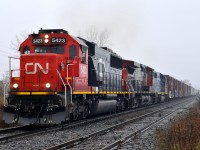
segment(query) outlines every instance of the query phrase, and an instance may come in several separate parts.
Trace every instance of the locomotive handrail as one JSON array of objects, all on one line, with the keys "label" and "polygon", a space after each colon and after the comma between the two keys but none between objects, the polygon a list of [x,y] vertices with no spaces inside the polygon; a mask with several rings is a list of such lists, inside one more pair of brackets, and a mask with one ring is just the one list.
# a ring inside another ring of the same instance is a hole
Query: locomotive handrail
[{"label": "locomotive handrail", "polygon": [[60,80],[61,80],[63,85],[64,85],[65,91],[65,107],[67,107],[67,103],[66,94],[66,86],[58,70],[57,69],[58,76],[59,74]]},{"label": "locomotive handrail", "polygon": [[4,86],[4,105],[5,107],[7,103],[6,100],[6,95],[8,92],[8,85],[10,85],[11,73],[11,59],[20,59],[16,57],[8,57],[9,59],[9,80],[8,78]]},{"label": "locomotive handrail", "polygon": [[[69,119],[68,110],[67,106],[69,105],[67,104],[67,98],[66,98],[66,86],[63,80],[59,71],[57,70],[57,72],[63,85],[64,85],[64,88],[65,88],[65,109],[67,109],[66,111],[67,111],[67,116],[65,117],[65,119]],[[66,115],[66,114],[65,115]]]},{"label": "locomotive handrail", "polygon": [[71,105],[73,105],[72,98],[72,88],[70,84],[68,78],[69,80],[68,76],[69,66],[75,65],[73,64],[67,64],[67,84],[69,85],[70,91],[70,101]]},{"label": "locomotive handrail", "polygon": [[8,57],[9,59],[9,78],[11,78],[11,59],[21,59],[17,57]]}]

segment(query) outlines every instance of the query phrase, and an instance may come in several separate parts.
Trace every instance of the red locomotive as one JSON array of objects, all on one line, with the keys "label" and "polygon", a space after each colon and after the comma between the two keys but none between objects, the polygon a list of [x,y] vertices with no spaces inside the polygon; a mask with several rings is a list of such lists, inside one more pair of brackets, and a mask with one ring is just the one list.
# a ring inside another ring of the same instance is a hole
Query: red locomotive
[{"label": "red locomotive", "polygon": [[67,31],[60,29],[45,30],[41,29],[38,34],[31,34],[20,46],[20,77],[15,77],[11,75],[17,70],[10,70],[11,74],[10,79],[10,88],[9,93],[5,102],[5,119],[7,122],[22,123],[58,123],[71,120],[75,120],[89,116],[103,113],[119,111],[167,100],[171,98],[191,95],[191,87],[177,80],[173,79],[169,76],[165,76],[157,73],[150,67],[128,60],[124,60],[110,49],[105,47],[99,47],[95,44],[86,40],[69,35]]}]

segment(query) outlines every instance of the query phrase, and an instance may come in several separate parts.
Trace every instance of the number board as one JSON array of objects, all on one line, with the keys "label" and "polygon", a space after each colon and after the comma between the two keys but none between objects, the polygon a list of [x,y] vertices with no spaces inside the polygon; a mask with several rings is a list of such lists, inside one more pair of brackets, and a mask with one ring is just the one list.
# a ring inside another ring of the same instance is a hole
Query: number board
[{"label": "number board", "polygon": [[62,44],[66,43],[66,38],[51,38],[51,43],[53,43],[60,44],[58,43]]},{"label": "number board", "polygon": [[32,41],[33,44],[42,44],[43,43],[43,39],[41,38],[34,38]]}]

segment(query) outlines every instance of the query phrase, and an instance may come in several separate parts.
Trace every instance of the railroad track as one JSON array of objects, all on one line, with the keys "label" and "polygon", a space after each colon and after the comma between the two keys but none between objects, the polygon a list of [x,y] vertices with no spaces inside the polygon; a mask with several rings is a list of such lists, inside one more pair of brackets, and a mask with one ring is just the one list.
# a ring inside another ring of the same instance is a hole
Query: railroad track
[{"label": "railroad track", "polygon": [[[163,103],[156,105],[149,106],[148,108],[142,108],[128,111],[116,114],[114,114],[107,116],[103,116],[95,118],[79,121],[81,122],[74,122],[70,124],[62,125],[49,128],[45,128],[41,130],[37,130],[30,132],[24,133],[18,136],[18,135],[11,136],[6,138],[1,142],[0,149],[12,149],[13,145],[16,149],[27,149],[23,146],[28,144],[26,143],[32,143],[28,145],[33,145],[34,149],[45,149],[49,147],[52,147],[48,149],[53,149],[53,145],[57,145],[56,149],[59,147],[64,147],[62,146],[57,146],[61,144],[56,144],[59,143],[63,143],[63,141],[71,141],[71,143],[68,143],[67,146],[75,145],[75,143],[84,141],[91,137],[91,138],[95,136],[95,132],[92,132],[97,130],[99,126],[106,126],[110,128],[112,123],[108,123],[113,119],[114,120],[118,120],[119,117],[123,118],[127,117],[132,118],[143,114],[148,112],[150,113],[153,109],[157,109],[158,105],[160,107],[164,107],[166,110],[166,106],[167,104],[169,108],[172,104],[170,103],[179,103],[176,105],[180,105],[180,103],[183,103],[184,99],[180,101],[170,101],[167,103]],[[101,130],[102,134],[105,132]],[[11,148],[6,148],[10,146],[11,146]],[[109,129],[112,130],[111,128]],[[107,132],[109,131],[104,131]],[[75,140],[70,140],[73,139]]]},{"label": "railroad track", "polygon": [[23,126],[18,126],[9,128],[1,129],[0,132],[0,142],[4,141],[8,142],[8,141],[13,139],[18,138],[25,136],[33,135],[40,132],[45,130],[46,129],[48,128],[45,126],[28,125],[27,125]]},{"label": "railroad track", "polygon": [[[161,119],[154,122],[148,126],[147,126],[143,128],[133,135],[131,136],[127,136],[127,138],[121,139],[121,141],[115,144],[113,143],[110,145],[112,150],[116,149],[120,150],[129,149],[144,149],[142,150],[157,149],[158,145],[160,144],[156,142],[156,138],[155,134],[157,129],[167,128],[166,122],[170,122],[168,121],[176,117],[177,117],[177,113],[178,111],[178,116],[180,116],[184,114],[190,110],[188,107],[186,107],[173,112],[172,112],[165,116]],[[104,150],[109,149],[108,146],[103,149]],[[191,105],[193,104],[192,102]]]},{"label": "railroad track", "polygon": [[[177,110],[176,110],[172,112],[169,112],[168,114],[161,118],[152,122],[138,130],[129,134],[126,136],[102,148],[101,150],[108,150],[119,147],[122,149],[126,148],[125,147],[125,145],[122,145],[126,142],[132,139],[131,143],[132,142],[134,142],[134,139],[140,135],[141,135],[150,130],[157,125],[167,118],[170,117],[176,113],[177,113]],[[137,138],[140,140],[141,140],[141,138]],[[132,148],[134,148],[133,146]]]},{"label": "railroad track", "polygon": [[[105,116],[101,116],[93,118],[83,120],[77,121],[79,122],[74,122],[67,124],[59,125],[51,127],[37,126],[28,126],[30,125],[14,127],[3,129],[0,130],[0,143],[3,142],[7,142],[18,139],[19,138],[24,138],[40,134],[46,134],[44,133],[54,132],[62,130],[65,130],[79,126],[81,126],[92,123],[111,118],[129,114],[132,113],[141,111],[146,109],[150,109],[164,104],[165,103],[158,103],[160,104],[146,106],[146,107],[139,108],[126,111],[117,113],[116,114],[112,114]],[[168,101],[170,102],[166,102],[165,104],[171,103],[174,101]]]},{"label": "railroad track", "polygon": [[[82,149],[97,149],[108,150],[116,147],[120,145],[124,142],[135,136],[136,136],[144,132],[162,121],[167,117],[168,117],[177,112],[177,110],[188,103],[187,99],[185,102],[182,101],[180,106],[180,103],[174,105],[170,107],[164,108],[142,115],[138,117],[133,118],[111,126],[98,131],[90,133],[68,141],[61,144],[56,145],[46,149],[47,150],[54,150],[63,148],[67,148]],[[172,111],[173,106],[174,107],[178,107],[176,109]],[[162,117],[159,115],[162,114]],[[156,116],[157,117],[152,117],[152,116]],[[147,119],[150,118],[152,119]]]},{"label": "railroad track", "polygon": [[0,129],[0,135],[3,134],[9,133],[13,132],[17,130],[24,130],[22,129],[26,126],[15,126],[17,127],[12,127]]}]

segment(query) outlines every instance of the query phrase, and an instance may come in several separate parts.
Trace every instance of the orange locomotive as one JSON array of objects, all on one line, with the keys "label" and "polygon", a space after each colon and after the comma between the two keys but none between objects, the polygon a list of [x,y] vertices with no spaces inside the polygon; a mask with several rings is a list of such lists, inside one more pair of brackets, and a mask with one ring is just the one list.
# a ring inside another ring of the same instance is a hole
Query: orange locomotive
[{"label": "orange locomotive", "polygon": [[[161,74],[162,78],[155,77],[153,68],[128,60],[124,60],[118,55],[108,48],[104,47],[99,47],[94,43],[69,35],[67,31],[60,29],[45,30],[41,29],[38,34],[31,34],[20,46],[20,73],[19,77],[12,76],[16,70],[10,70],[10,89],[5,100],[4,117],[5,122],[22,123],[24,124],[35,123],[45,124],[50,123],[57,123],[84,118],[88,116],[93,115],[125,110],[143,105],[154,103],[169,99],[169,91],[167,77]],[[183,96],[190,96],[189,92]],[[183,95],[178,95],[178,97]]]}]

